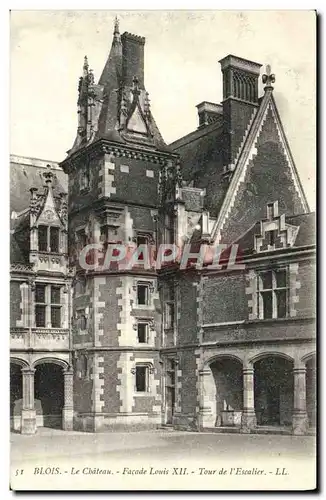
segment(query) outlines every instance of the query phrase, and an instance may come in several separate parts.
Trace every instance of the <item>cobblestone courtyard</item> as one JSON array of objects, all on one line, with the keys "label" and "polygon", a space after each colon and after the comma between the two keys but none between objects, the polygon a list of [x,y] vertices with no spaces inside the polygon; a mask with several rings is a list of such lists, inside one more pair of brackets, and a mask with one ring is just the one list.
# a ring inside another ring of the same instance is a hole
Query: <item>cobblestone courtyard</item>
[{"label": "cobblestone courtyard", "polygon": [[[286,487],[282,482],[291,480],[292,485],[299,489],[304,476],[307,484],[307,475],[313,475],[315,466],[315,438],[311,436],[249,435],[181,432],[160,430],[149,432],[91,434],[78,432],[67,432],[40,428],[36,436],[11,435],[11,475],[14,489],[22,489],[15,481],[24,484],[22,478],[29,479],[29,488],[46,488],[72,489],[74,484],[80,488],[87,486],[96,489],[123,488],[130,489],[129,483],[132,479],[132,488],[141,489],[151,488],[164,489],[168,487],[167,476],[173,476],[171,480],[179,481],[175,488],[198,489],[231,487],[224,484],[233,468],[234,481],[232,488],[255,488],[262,475],[269,479],[269,488]],[[149,478],[150,467],[161,472]],[[195,482],[190,481],[188,474],[196,478]],[[214,485],[211,481],[218,476],[218,482]],[[229,472],[220,473],[223,468]],[[115,483],[119,477],[120,483]],[[174,467],[179,469],[173,472]]]}]

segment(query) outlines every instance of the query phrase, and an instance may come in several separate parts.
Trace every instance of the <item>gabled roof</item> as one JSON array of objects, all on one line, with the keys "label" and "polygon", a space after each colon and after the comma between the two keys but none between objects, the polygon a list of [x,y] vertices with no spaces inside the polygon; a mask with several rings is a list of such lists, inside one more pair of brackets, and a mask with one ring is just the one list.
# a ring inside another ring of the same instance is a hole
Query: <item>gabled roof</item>
[{"label": "gabled roof", "polygon": [[10,160],[10,213],[15,212],[17,214],[29,208],[30,202],[30,194],[29,189],[35,187],[41,190],[44,186],[44,180],[42,173],[47,169],[47,165],[50,165],[52,172],[54,173],[53,188],[54,195],[56,196],[63,192],[67,193],[68,187],[68,178],[56,162],[50,161],[11,155]]},{"label": "gabled roof", "polygon": [[217,220],[212,232],[211,238],[215,243],[219,243],[221,231],[228,216],[237,194],[240,185],[243,181],[250,161],[257,152],[256,147],[256,142],[262,128],[268,110],[271,109],[277,126],[279,137],[284,149],[288,164],[291,170],[292,178],[299,196],[306,211],[308,212],[309,208],[288,143],[286,139],[284,131],[272,92],[272,87],[266,87],[264,96],[260,102],[260,105],[254,118],[235,165],[232,177],[222,205],[218,215]]},{"label": "gabled roof", "polygon": [[193,131],[171,143],[170,142],[170,146],[176,153],[181,147],[183,148],[197,141],[197,145],[201,145],[200,144],[201,139],[207,135],[213,134],[215,137],[221,135],[222,132],[223,118],[221,115],[216,121],[208,125],[202,127],[198,127],[195,131]]}]

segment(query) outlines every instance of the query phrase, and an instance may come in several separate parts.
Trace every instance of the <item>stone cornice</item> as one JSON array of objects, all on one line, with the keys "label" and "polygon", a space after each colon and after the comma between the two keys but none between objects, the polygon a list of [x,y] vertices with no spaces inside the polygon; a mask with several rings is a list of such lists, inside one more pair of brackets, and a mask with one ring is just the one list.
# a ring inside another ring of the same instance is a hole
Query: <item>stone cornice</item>
[{"label": "stone cornice", "polygon": [[201,329],[202,328],[206,330],[212,329],[210,330],[230,329],[239,327],[240,328],[245,328],[256,325],[259,326],[266,325],[276,326],[280,324],[288,325],[290,323],[316,324],[316,318],[312,317],[289,317],[287,318],[261,319],[236,321],[224,323],[206,324],[201,325]]},{"label": "stone cornice", "polygon": [[107,141],[104,139],[100,139],[86,148],[82,148],[74,153],[72,156],[65,159],[59,164],[67,175],[70,170],[76,168],[82,158],[83,162],[86,155],[90,159],[98,158],[105,154],[111,154],[116,157],[132,158],[159,164],[162,166],[166,165],[168,160],[172,158],[178,159],[180,157],[177,153],[148,149],[139,145],[132,146],[125,144],[114,143],[111,141]]}]

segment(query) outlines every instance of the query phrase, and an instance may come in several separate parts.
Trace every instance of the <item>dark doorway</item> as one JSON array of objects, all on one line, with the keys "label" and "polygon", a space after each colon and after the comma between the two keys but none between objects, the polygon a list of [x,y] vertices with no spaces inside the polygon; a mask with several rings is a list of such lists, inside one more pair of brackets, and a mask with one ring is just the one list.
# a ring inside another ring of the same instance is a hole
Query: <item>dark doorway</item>
[{"label": "dark doorway", "polygon": [[62,367],[53,363],[44,363],[37,366],[35,373],[35,404],[38,426],[41,426],[55,428],[62,428],[62,413],[64,402],[64,380]]},{"label": "dark doorway", "polygon": [[276,356],[269,356],[258,361],[254,365],[254,374],[255,410],[258,425],[285,426],[290,426],[292,422],[293,402],[293,363],[286,359]]},{"label": "dark doorway", "polygon": [[217,360],[210,364],[216,387],[216,417],[215,426],[240,426],[241,422],[241,416],[243,404],[243,386],[242,363],[237,359],[230,357],[225,357]]},{"label": "dark doorway", "polygon": [[174,359],[166,359],[166,381],[165,394],[166,402],[165,400],[166,410],[166,424],[172,424],[173,420],[175,404],[175,375],[176,367]]},{"label": "dark doorway", "polygon": [[316,360],[314,356],[308,360],[306,364],[306,403],[307,411],[309,426],[312,427],[316,427]]},{"label": "dark doorway", "polygon": [[22,385],[22,375],[21,366],[14,363],[10,363],[10,426],[11,430],[19,431],[21,424],[21,416],[23,404]]},{"label": "dark doorway", "polygon": [[166,394],[166,423],[168,424],[172,424],[173,422],[174,409],[175,401],[175,389],[172,387],[167,387]]}]

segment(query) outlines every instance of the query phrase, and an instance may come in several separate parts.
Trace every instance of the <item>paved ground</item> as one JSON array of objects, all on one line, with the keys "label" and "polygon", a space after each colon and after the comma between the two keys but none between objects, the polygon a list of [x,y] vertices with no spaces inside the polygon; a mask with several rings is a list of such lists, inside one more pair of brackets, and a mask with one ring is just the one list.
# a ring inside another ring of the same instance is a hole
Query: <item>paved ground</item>
[{"label": "paved ground", "polygon": [[[83,480],[73,474],[71,467],[75,470],[98,469],[111,470],[110,483],[112,487],[120,474],[124,475],[124,479],[140,480],[141,472],[129,474],[128,470],[145,470],[143,477],[154,480],[156,488],[161,489],[173,471],[173,467],[196,467],[189,474],[195,474],[198,485],[205,477],[205,484],[200,487],[208,487],[213,477],[203,470],[215,470],[214,477],[220,472],[224,483],[233,466],[235,472],[238,467],[253,471],[250,477],[252,485],[252,477],[257,475],[252,468],[263,469],[268,464],[265,475],[274,474],[279,477],[284,467],[287,476],[291,476],[297,486],[305,473],[314,474],[315,438],[311,436],[251,435],[182,432],[161,430],[146,432],[93,434],[78,432],[66,432],[55,430],[42,429],[34,436],[11,435],[11,453],[12,475],[18,470],[23,470],[22,474],[18,473],[19,484],[23,484],[23,476],[27,481],[27,476],[32,479],[34,487],[54,484],[60,479],[62,488],[72,487],[72,480],[79,480],[79,485],[92,478],[92,488],[99,488],[103,481],[103,472],[83,472]],[[163,471],[157,477],[149,478],[148,474],[152,465]],[[289,481],[290,477],[277,478],[276,482],[268,477],[272,488],[276,488],[282,479]],[[182,481],[183,487],[193,484],[183,476]],[[221,468],[226,467],[227,473],[221,473]],[[113,468],[118,470],[113,478]],[[56,466],[60,472],[55,473]],[[14,488],[21,489],[19,485]],[[68,482],[67,475],[71,478]]]}]

